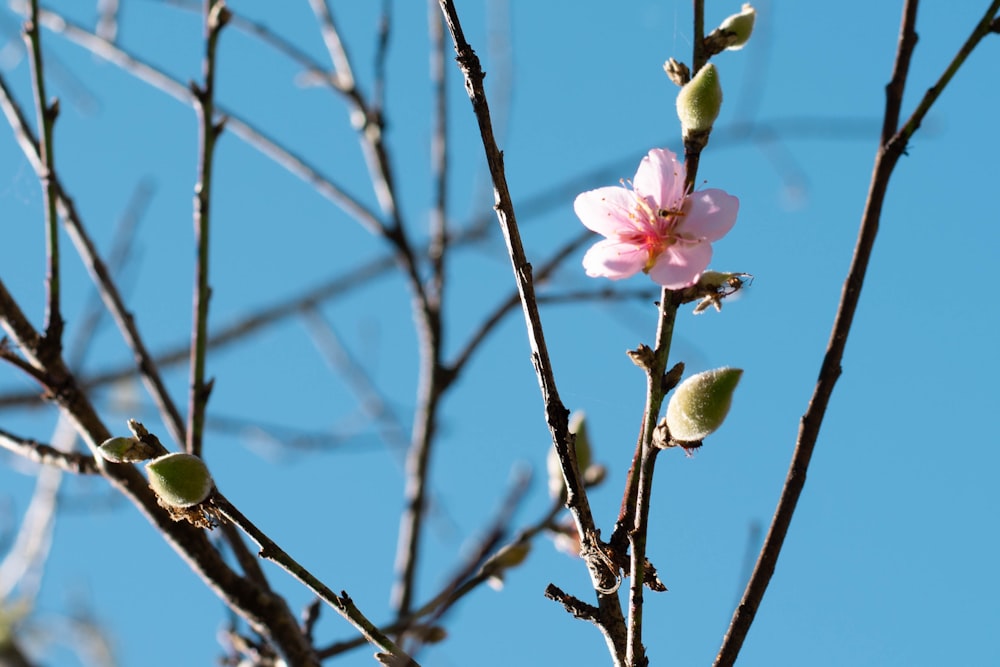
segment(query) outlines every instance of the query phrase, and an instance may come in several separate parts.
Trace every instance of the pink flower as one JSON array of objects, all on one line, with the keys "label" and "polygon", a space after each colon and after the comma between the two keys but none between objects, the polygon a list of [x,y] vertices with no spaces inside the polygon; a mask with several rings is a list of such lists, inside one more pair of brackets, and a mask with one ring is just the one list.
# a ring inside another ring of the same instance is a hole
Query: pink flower
[{"label": "pink flower", "polygon": [[708,265],[712,255],[711,242],[721,239],[735,224],[740,200],[718,188],[685,193],[685,167],[669,149],[652,149],[642,161],[630,187],[605,187],[579,194],[574,203],[574,210],[585,226],[606,237],[589,249],[582,262],[588,276],[617,280],[629,277],[642,270],[655,282],[669,289],[679,289],[695,284]]}]

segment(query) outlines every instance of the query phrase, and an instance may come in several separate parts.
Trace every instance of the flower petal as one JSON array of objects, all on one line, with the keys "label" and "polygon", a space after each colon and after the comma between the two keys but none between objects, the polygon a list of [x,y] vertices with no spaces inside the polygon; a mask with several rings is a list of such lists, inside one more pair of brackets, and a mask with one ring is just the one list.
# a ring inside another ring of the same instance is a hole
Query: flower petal
[{"label": "flower petal", "polygon": [[738,198],[718,189],[707,189],[693,192],[688,198],[689,204],[687,213],[684,217],[681,233],[688,237],[700,238],[710,241],[720,240],[735,224],[739,207],[739,202]]},{"label": "flower petal", "polygon": [[595,277],[604,277],[617,280],[629,277],[639,272],[644,268],[648,258],[648,252],[641,247],[611,239],[605,239],[597,243],[589,249],[583,259],[583,265],[588,276]]},{"label": "flower petal", "polygon": [[641,161],[633,181],[633,187],[637,193],[652,200],[648,202],[656,209],[665,208],[669,209],[680,204],[683,200],[685,175],[685,167],[677,159],[677,155],[667,149],[652,149]]},{"label": "flower petal", "polygon": [[711,261],[712,251],[710,243],[706,242],[681,242],[667,249],[658,257],[656,262],[649,272],[650,279],[668,289],[681,289],[694,284]]},{"label": "flower petal", "polygon": [[605,187],[582,193],[575,198],[574,205],[574,210],[581,221],[588,228],[606,237],[613,237],[619,232],[633,228],[631,221],[635,204],[635,195],[623,187]]}]

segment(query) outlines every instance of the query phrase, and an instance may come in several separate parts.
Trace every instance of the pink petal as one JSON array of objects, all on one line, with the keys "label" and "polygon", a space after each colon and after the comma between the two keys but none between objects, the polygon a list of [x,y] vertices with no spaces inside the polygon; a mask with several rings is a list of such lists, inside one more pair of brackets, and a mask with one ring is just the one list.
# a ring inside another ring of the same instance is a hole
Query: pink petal
[{"label": "pink petal", "polygon": [[574,209],[581,222],[589,229],[606,237],[613,237],[620,231],[632,228],[631,219],[635,205],[635,195],[623,187],[605,187],[582,193],[575,198]]},{"label": "pink petal", "polygon": [[656,262],[649,272],[650,279],[668,289],[681,289],[694,284],[711,261],[712,251],[711,245],[707,242],[681,242],[665,250],[658,258]]},{"label": "pink petal", "polygon": [[617,280],[632,276],[643,269],[648,259],[648,252],[639,246],[624,243],[611,239],[606,239],[597,243],[588,250],[583,259],[583,265],[588,276],[595,277],[604,277]]},{"label": "pink petal", "polygon": [[694,192],[688,197],[689,207],[679,232],[688,237],[705,239],[709,241],[715,241],[721,239],[735,224],[739,207],[739,202],[738,198],[718,189],[708,189]]},{"label": "pink petal", "polygon": [[636,192],[651,199],[650,203],[655,209],[664,208],[671,208],[683,201],[685,173],[685,167],[678,160],[674,153],[666,149],[653,149],[642,159],[633,181],[633,186]]}]

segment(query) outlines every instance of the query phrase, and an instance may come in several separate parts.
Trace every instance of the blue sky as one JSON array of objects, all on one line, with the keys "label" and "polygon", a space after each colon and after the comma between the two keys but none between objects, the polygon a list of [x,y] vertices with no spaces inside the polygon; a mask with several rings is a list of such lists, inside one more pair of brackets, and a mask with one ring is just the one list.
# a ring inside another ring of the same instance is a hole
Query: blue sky
[{"label": "blue sky", "polygon": [[[920,665],[1000,663],[994,632],[1000,624],[1000,580],[996,569],[1000,452],[992,417],[1000,403],[993,282],[998,250],[996,82],[1000,45],[995,35],[974,53],[932,111],[893,175],[873,260],[837,386],[781,560],[741,656],[746,665]],[[680,315],[672,354],[693,372],[726,365],[746,369],[727,424],[690,459],[670,450],[657,463],[649,552],[670,592],[647,598],[646,633],[652,664],[708,664],[714,656],[746,577],[748,549],[771,517],[829,333],[871,174],[901,12],[898,3],[845,1],[833,5],[774,0],[758,3],[758,29],[748,48],[716,57],[726,99],[698,178],[741,198],[737,227],[715,246],[713,269],[753,273],[752,287],[718,313]],[[582,229],[571,208],[575,193],[628,178],[653,146],[681,150],[672,86],[661,71],[667,57],[691,61],[690,3],[641,0],[615,3],[556,1],[458,4],[467,37],[482,58],[528,258],[538,264]],[[335,590],[346,589],[371,618],[386,619],[403,482],[401,457],[360,420],[357,400],[341,378],[330,372],[300,319],[290,319],[209,358],[209,373],[217,378],[208,415],[241,421],[242,429],[213,431],[205,455],[221,490],[247,515]],[[49,86],[63,101],[56,137],[57,169],[95,239],[106,250],[135,186],[146,178],[155,187],[122,281],[141,330],[155,351],[185,341],[190,327],[191,201],[197,155],[194,111],[48,31],[45,46],[62,65]],[[139,515],[99,480],[69,478],[37,609],[39,623],[82,608],[110,635],[121,665],[206,664],[215,658],[226,611]],[[433,594],[495,511],[516,468],[535,470],[534,489],[517,515],[517,526],[533,523],[547,508],[544,474],[548,438],[521,317],[516,311],[493,333],[446,401],[434,469],[434,510],[418,597]],[[382,255],[385,248],[338,208],[229,133],[219,143],[215,184],[211,322],[219,326]],[[651,298],[548,305],[541,311],[561,394],[569,408],[587,410],[596,459],[608,466],[608,479],[590,498],[600,525],[610,532],[642,408],[644,378],[623,353],[655,335]],[[449,639],[420,656],[426,665],[608,664],[600,635],[541,596],[547,582],[589,600],[584,566],[541,540],[500,593],[484,588],[465,599],[449,618]],[[220,45],[219,101],[290,147],[367,204],[376,205],[344,104],[328,90],[295,85],[301,68],[231,27]],[[422,237],[432,196],[427,157],[430,109],[425,3],[396,3],[387,71],[387,133],[407,223]],[[412,417],[416,362],[408,295],[401,280],[389,275],[324,305],[321,312],[380,388],[403,425]],[[0,276],[36,323],[42,319],[43,246],[40,188],[8,129],[0,133]],[[445,349],[452,355],[514,285],[496,224],[486,240],[451,259]],[[119,43],[182,81],[200,77],[201,29],[198,14],[140,0],[124,3]],[[450,63],[451,221],[457,226],[492,213],[481,144],[457,68]],[[905,118],[962,44],[986,3],[924,3],[903,114]],[[234,12],[261,21],[325,64],[325,49],[307,4],[232,1]],[[379,3],[331,2],[364,90],[369,93]],[[31,495],[31,467],[3,453],[0,484],[5,530],[18,520]],[[102,391],[105,422],[122,431],[129,416],[162,430],[141,388]],[[3,9],[5,77],[24,106],[31,103],[27,62],[12,56],[19,17]],[[48,441],[55,421],[52,411],[1,411],[0,428]],[[129,361],[114,327],[105,322],[83,367],[86,372]],[[66,261],[68,331],[72,335],[92,290],[76,259]],[[579,267],[580,250],[543,289],[553,295],[599,286]],[[280,446],[293,433],[347,433],[353,437],[315,451]],[[352,636],[348,625],[325,612],[316,633],[327,642]],[[307,592],[276,570],[271,577],[295,609],[309,602]],[[93,24],[94,3],[59,2],[76,21]],[[12,368],[0,369],[0,391],[32,388]],[[705,23],[715,25],[740,4],[711,2]],[[175,397],[183,397],[187,370],[175,367],[166,375]],[[339,664],[372,664],[365,649]],[[653,287],[642,275],[620,287]],[[61,652],[46,664],[74,664]],[[141,406],[119,407],[131,395]]]}]

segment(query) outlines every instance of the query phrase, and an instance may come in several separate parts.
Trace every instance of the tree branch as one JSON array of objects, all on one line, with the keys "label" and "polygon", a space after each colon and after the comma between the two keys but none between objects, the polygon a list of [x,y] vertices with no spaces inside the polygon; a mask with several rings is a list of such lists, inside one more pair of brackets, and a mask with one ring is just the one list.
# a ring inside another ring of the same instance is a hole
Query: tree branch
[{"label": "tree branch", "polygon": [[905,127],[896,131],[909,64],[916,41],[915,31],[917,0],[908,0],[904,7],[894,69],[888,86],[882,137],[877,154],[850,268],[844,283],[829,341],[813,394],[800,424],[796,445],[774,516],[750,579],[732,619],[714,663],[715,667],[728,667],[734,664],[772,576],[787,532],[806,479],[806,475],[831,395],[842,370],[841,363],[872,253],[890,177],[912,133],[919,125],[919,121],[973,47],[988,33],[990,23],[1000,7],[1000,0],[994,0],[967,40],[938,83],[931,89]]}]

